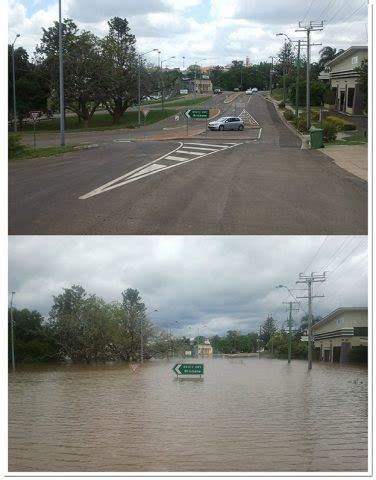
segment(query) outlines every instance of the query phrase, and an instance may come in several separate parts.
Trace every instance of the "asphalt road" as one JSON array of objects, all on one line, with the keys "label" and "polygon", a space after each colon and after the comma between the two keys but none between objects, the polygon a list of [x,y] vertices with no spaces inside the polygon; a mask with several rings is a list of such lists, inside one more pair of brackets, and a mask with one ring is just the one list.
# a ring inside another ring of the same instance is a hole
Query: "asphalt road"
[{"label": "asphalt road", "polygon": [[[300,140],[281,121],[273,106],[260,95],[247,96],[243,93],[234,103],[224,104],[225,95],[214,96],[206,105],[210,108],[220,107],[222,114],[238,115],[242,110],[247,110],[262,129],[247,128],[242,132],[210,132],[187,138],[165,141],[142,141],[142,132],[127,134],[116,132],[103,138],[92,134],[92,142],[100,143],[99,148],[79,151],[57,157],[24,161],[11,164],[9,170],[9,233],[14,234],[293,234],[367,234],[367,183],[341,169],[320,152],[300,149]],[[177,127],[175,119],[168,119],[148,130],[158,134]],[[261,132],[260,139],[254,132]]]}]

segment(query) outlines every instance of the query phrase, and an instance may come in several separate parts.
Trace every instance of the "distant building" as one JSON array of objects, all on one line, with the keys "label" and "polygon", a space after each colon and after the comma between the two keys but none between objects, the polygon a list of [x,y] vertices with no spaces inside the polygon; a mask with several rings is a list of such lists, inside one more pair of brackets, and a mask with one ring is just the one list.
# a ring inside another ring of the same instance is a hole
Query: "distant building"
[{"label": "distant building", "polygon": [[359,74],[356,70],[357,67],[360,67],[363,60],[368,58],[368,46],[352,46],[341,54],[326,64],[324,72],[320,72],[319,79],[325,81],[329,81],[332,88],[335,92],[336,110],[352,115],[361,115],[365,106],[359,87]]},{"label": "distant building", "polygon": [[365,307],[353,307],[351,308],[339,308],[334,311],[312,326],[312,332],[315,350],[318,352],[320,360],[328,362],[335,362],[344,363],[348,361],[351,348],[368,347],[368,309]]},{"label": "distant building", "polygon": [[202,78],[198,78],[194,79],[186,77],[182,78],[183,88],[189,91],[187,92],[189,93],[210,93],[213,91],[213,87],[212,83],[210,79],[207,75],[202,75]]},{"label": "distant building", "polygon": [[209,356],[213,355],[213,348],[211,345],[209,340],[207,339],[206,339],[203,344],[199,344],[197,347],[197,350],[198,356]]},{"label": "distant building", "polygon": [[246,56],[245,66],[247,67],[250,66],[250,60],[249,56]]}]

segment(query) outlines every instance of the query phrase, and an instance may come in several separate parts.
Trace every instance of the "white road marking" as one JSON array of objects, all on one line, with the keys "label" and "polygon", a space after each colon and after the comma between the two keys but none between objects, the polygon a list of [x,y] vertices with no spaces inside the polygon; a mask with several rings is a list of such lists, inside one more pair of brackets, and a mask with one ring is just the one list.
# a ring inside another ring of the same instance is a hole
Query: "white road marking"
[{"label": "white road marking", "polygon": [[178,162],[184,161],[184,163],[187,159],[187,158],[172,156],[167,156],[169,157],[165,157],[165,159],[169,160],[180,161]]},{"label": "white road marking", "polygon": [[[203,157],[208,156],[223,150],[230,149],[243,143],[232,143],[226,142],[226,144],[216,145],[193,143],[185,143],[179,142],[180,144],[177,148],[153,161],[121,176],[79,197],[79,199],[84,200],[135,181],[145,177],[183,164],[188,163]],[[218,148],[213,151],[205,152],[189,152],[192,154],[197,155],[193,158],[188,158],[178,157],[170,154],[177,153],[189,153],[183,150],[184,145],[200,146],[207,145]],[[172,165],[165,166],[157,163],[157,162],[163,159],[179,162]]]},{"label": "white road marking", "polygon": [[260,128],[258,136],[258,138],[259,140],[261,136],[262,128]]},{"label": "white road marking", "polygon": [[193,146],[193,144],[190,144],[189,148],[192,150],[196,150],[213,151],[218,151],[218,149],[216,148],[198,147]]},{"label": "white road marking", "polygon": [[226,149],[227,147],[227,145],[236,145],[236,143],[232,143],[226,142],[226,144],[223,143],[223,144],[216,145],[204,143],[193,143],[185,142],[184,145],[193,145],[202,146],[215,147],[219,149]]},{"label": "white road marking", "polygon": [[116,139],[112,141],[115,141],[113,142],[122,143],[129,143],[132,141],[130,140],[126,140],[118,139],[118,140]]},{"label": "white road marking", "polygon": [[180,151],[180,153],[184,154],[193,155],[205,155],[206,152],[198,152],[186,150],[185,151],[184,146]]}]

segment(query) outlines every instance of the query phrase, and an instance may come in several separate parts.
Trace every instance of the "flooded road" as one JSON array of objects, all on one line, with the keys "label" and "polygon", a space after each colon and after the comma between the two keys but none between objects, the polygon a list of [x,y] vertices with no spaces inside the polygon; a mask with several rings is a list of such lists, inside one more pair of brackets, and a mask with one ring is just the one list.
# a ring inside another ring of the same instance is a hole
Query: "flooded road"
[{"label": "flooded road", "polygon": [[9,471],[90,472],[184,471],[189,472],[264,472],[367,471],[367,370],[362,367],[314,363],[309,373],[306,361],[293,361],[289,366],[287,361],[254,358],[238,359],[215,358],[202,360],[205,365],[204,381],[177,381],[172,369],[176,362],[163,360],[148,363],[134,372],[127,364],[88,366],[44,366],[19,369],[15,375],[9,374]]}]

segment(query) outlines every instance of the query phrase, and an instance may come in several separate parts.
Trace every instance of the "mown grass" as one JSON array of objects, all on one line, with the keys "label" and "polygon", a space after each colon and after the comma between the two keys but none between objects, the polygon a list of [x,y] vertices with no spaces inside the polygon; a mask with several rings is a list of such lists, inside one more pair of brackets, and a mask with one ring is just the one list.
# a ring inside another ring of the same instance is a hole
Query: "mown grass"
[{"label": "mown grass", "polygon": [[[138,112],[136,111],[125,112],[118,124],[113,124],[113,117],[107,113],[99,112],[95,114],[90,121],[88,128],[84,128],[83,123],[79,123],[76,116],[66,116],[66,120],[65,127],[67,131],[78,131],[82,132],[86,131],[103,130],[109,130],[121,128],[137,128],[138,124]],[[178,113],[177,110],[173,109],[157,110],[151,109],[145,119],[141,112],[141,123],[147,125],[155,123]],[[38,136],[38,132],[53,131],[58,131],[60,128],[60,118],[54,118],[50,120],[43,120],[38,123],[36,127],[36,133]],[[34,131],[32,123],[25,123],[20,130],[20,132]]]},{"label": "mown grass", "polygon": [[347,136],[349,137],[344,137],[340,139],[336,139],[335,141],[327,143],[329,144],[327,145],[357,145],[368,144],[368,137],[366,136]]},{"label": "mown grass", "polygon": [[210,100],[211,96],[207,96],[203,97],[200,97],[183,101],[175,102],[168,102],[167,105],[168,107],[172,107],[189,106],[200,104],[206,102],[209,98]]},{"label": "mown grass", "polygon": [[9,161],[13,161],[43,157],[51,156],[62,153],[67,153],[72,151],[76,148],[73,146],[67,146],[63,147],[56,147],[32,148],[24,147],[24,149],[13,156],[9,156]]}]

